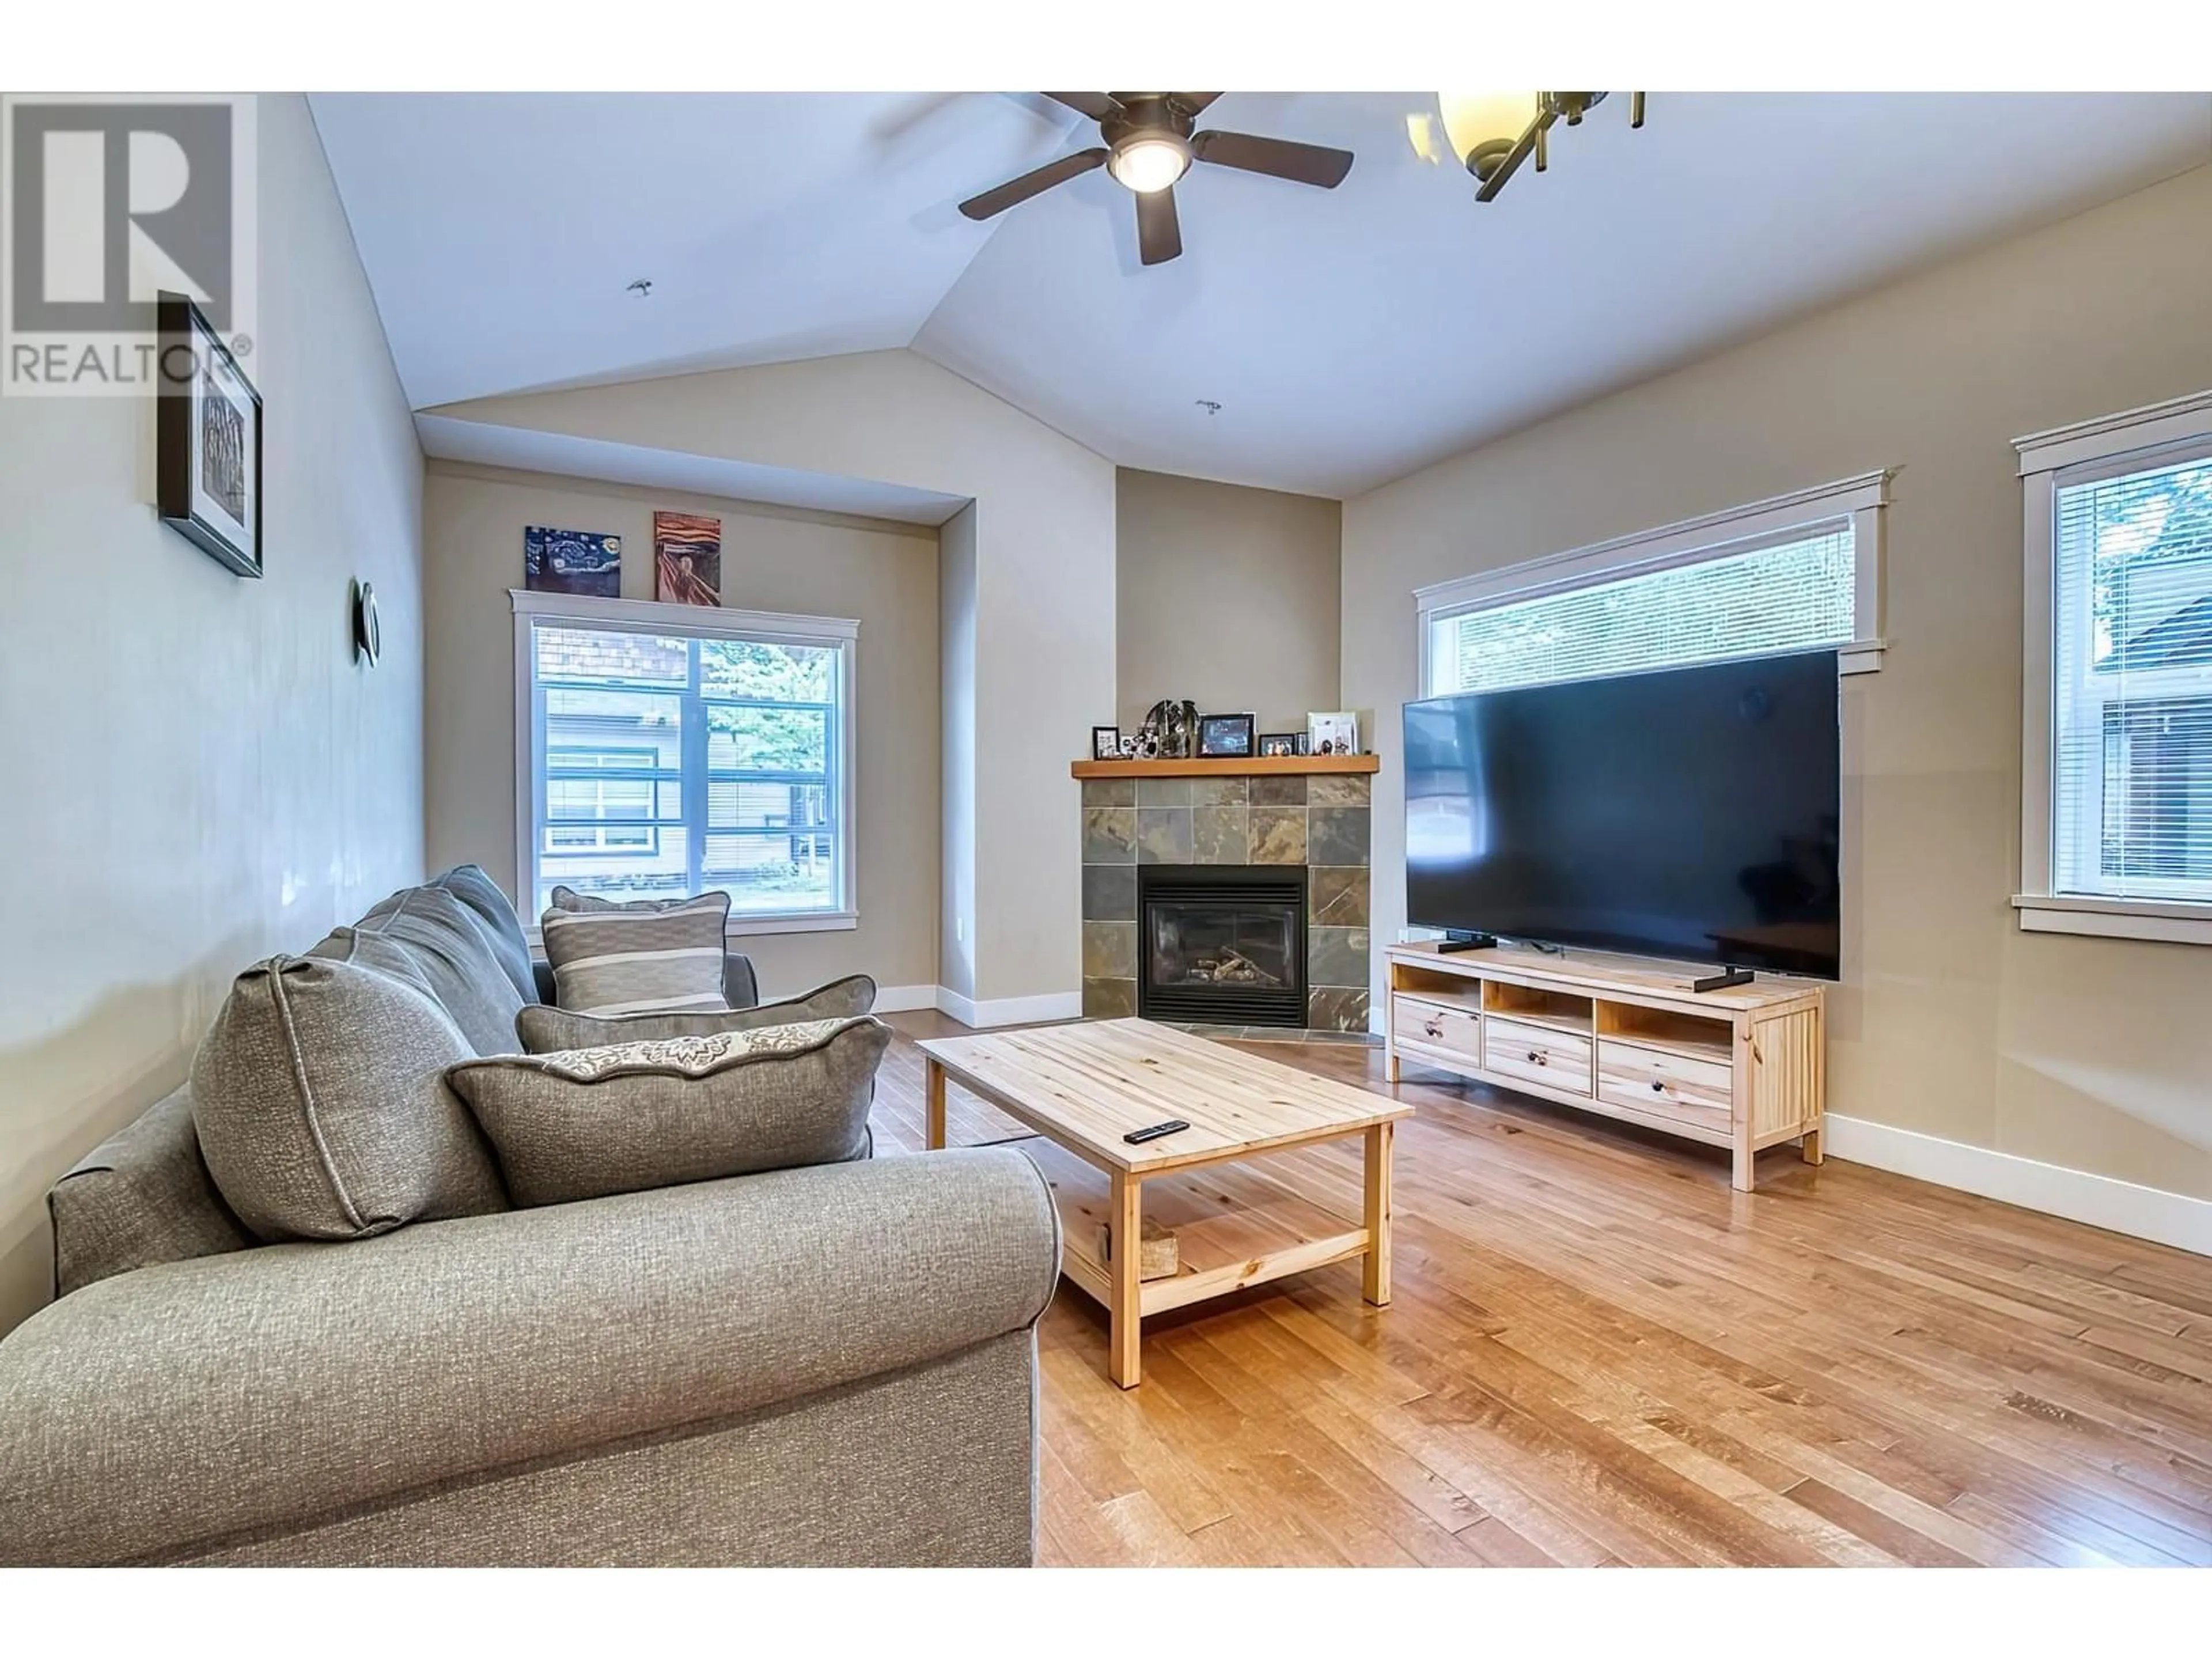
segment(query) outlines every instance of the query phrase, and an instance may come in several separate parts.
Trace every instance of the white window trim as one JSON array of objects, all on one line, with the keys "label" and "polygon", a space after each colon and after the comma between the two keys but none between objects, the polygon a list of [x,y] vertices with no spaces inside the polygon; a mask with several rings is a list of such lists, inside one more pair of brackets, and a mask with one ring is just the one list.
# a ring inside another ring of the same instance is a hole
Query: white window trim
[{"label": "white window trim", "polygon": [[1888,483],[1899,469],[1889,468],[1577,549],[1415,589],[1419,646],[1417,668],[1421,696],[1428,695],[1433,624],[1468,612],[1779,545],[1850,523],[1853,533],[1855,574],[1854,615],[1858,637],[1839,647],[1839,668],[1844,674],[1878,671],[1887,643],[1882,629],[1883,515],[1888,501]]},{"label": "white window trim", "polygon": [[2212,945],[2212,903],[2079,897],[2052,893],[2054,794],[2051,757],[2055,645],[2053,605],[2056,494],[2059,487],[2155,467],[2167,461],[2212,453],[2212,390],[2014,439],[2024,494],[2024,622],[2021,890],[2013,899],[2022,930],[2170,942]]},{"label": "white window trim", "polygon": [[[845,844],[839,866],[842,889],[836,910],[732,915],[726,933],[731,938],[857,928],[857,821],[854,815],[854,664],[860,626],[859,620],[509,590],[514,621],[516,878],[520,894],[535,895],[534,818],[537,780],[532,751],[532,629],[540,619],[631,631],[667,630],[689,635],[838,648],[841,665],[838,775],[839,823]],[[526,929],[533,949],[540,945],[539,927],[529,921]]]}]

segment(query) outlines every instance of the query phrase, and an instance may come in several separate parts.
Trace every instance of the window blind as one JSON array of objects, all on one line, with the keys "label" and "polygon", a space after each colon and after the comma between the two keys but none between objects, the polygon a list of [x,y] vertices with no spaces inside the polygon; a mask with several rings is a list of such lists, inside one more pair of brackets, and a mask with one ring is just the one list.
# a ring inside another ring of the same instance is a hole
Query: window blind
[{"label": "window blind", "polygon": [[2196,902],[2212,900],[2212,459],[2057,485],[2053,523],[2052,891],[2077,896]]},{"label": "window blind", "polygon": [[1707,558],[1442,617],[1434,623],[1430,645],[1430,695],[1482,691],[1674,666],[1725,658],[1845,644],[1854,639],[1856,566],[1853,528],[1848,520],[1752,550]]}]

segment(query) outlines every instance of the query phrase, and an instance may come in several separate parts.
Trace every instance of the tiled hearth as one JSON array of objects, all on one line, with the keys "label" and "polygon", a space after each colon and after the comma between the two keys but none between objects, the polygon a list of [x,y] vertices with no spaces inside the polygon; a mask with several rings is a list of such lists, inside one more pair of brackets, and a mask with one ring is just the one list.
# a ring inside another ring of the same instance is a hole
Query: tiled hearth
[{"label": "tiled hearth", "polygon": [[1192,866],[1268,865],[1304,868],[1308,880],[1308,1027],[1321,1031],[1364,1032],[1368,1029],[1371,779],[1365,774],[1247,776],[1085,778],[1083,790],[1083,1008],[1086,1018],[1121,1018],[1137,1012],[1139,936],[1137,866],[1141,863]]}]

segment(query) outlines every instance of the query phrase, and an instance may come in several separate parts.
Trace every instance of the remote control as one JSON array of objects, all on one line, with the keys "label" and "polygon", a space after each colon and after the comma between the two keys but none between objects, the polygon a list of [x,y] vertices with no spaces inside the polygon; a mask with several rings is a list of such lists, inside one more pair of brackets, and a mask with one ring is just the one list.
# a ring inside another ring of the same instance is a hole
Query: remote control
[{"label": "remote control", "polygon": [[1185,1130],[1190,1127],[1187,1121],[1180,1120],[1171,1120],[1127,1133],[1122,1137],[1126,1143],[1137,1145]]}]

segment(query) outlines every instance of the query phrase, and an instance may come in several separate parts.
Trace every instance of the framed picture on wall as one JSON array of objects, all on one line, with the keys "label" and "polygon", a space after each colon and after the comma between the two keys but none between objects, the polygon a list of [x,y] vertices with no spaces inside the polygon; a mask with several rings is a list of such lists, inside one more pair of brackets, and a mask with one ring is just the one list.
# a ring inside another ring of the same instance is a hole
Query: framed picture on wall
[{"label": "framed picture on wall", "polygon": [[258,578],[264,574],[262,540],[262,399],[222,340],[188,295],[163,290],[156,302],[161,380],[156,401],[156,507],[163,521],[239,575]]},{"label": "framed picture on wall", "polygon": [[617,534],[570,531],[540,525],[525,527],[525,587],[531,591],[608,598],[620,598],[621,538]]},{"label": "framed picture on wall", "polygon": [[720,603],[721,520],[715,516],[655,510],[653,532],[655,559],[655,599],[665,603],[718,606]]}]

